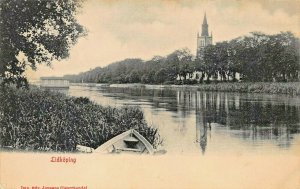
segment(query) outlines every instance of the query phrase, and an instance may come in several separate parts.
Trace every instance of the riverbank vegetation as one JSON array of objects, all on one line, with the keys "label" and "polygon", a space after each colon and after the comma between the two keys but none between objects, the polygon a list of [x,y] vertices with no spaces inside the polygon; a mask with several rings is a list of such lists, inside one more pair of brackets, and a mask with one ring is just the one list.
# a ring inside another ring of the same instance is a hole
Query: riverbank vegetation
[{"label": "riverbank vegetation", "polygon": [[96,104],[87,98],[79,97],[81,98],[70,97],[59,93],[48,91],[44,91],[33,87],[29,90],[21,89],[17,89],[10,87],[1,87],[0,92],[0,147],[10,147],[14,149],[48,151],[75,151],[77,143],[78,144],[95,148],[117,135],[131,128],[135,129],[140,133],[155,147],[159,144],[160,140],[156,129],[148,125],[144,119],[144,115],[140,108],[136,107],[122,107],[120,108],[106,107]]},{"label": "riverbank vegetation", "polygon": [[75,75],[67,75],[64,77],[73,82],[98,83],[134,83],[157,84],[184,84],[209,83],[213,80],[225,82],[239,80],[238,75],[241,81],[252,82],[286,82],[299,81],[300,63],[299,53],[300,41],[290,32],[282,32],[278,34],[269,35],[258,32],[252,32],[251,34],[228,41],[224,41],[216,44],[207,46],[202,53],[204,57],[194,57],[188,49],[180,49],[164,57],[160,56],[154,56],[151,60],[145,61],[138,59],[128,59],[114,63],[102,68],[100,67]]},{"label": "riverbank vegetation", "polygon": [[254,83],[248,82],[244,82],[242,83],[224,83],[210,84],[198,85],[197,84],[196,89],[200,91],[211,91],[228,92],[232,92],[251,93],[260,93],[277,94],[298,95],[300,95],[300,82],[276,83],[274,82],[258,82]]},{"label": "riverbank vegetation", "polygon": [[[187,91],[207,91],[226,92],[249,93],[256,93],[277,94],[281,94],[295,96],[300,96],[300,82],[234,82],[213,82],[215,83],[205,84],[183,85],[158,85],[136,84],[113,84],[109,86],[112,90],[120,88],[121,89],[138,89],[142,88],[151,89],[160,89],[164,88],[166,90],[178,90],[176,89]],[[89,84],[83,84],[86,86],[97,86],[94,82]],[[104,87],[108,87],[105,84]]]}]

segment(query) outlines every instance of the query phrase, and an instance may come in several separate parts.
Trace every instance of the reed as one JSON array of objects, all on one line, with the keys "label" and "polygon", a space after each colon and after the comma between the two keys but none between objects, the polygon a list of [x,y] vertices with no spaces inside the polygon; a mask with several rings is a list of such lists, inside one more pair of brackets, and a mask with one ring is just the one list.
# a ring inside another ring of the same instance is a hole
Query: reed
[{"label": "reed", "polygon": [[49,151],[74,151],[77,144],[95,148],[117,135],[132,128],[136,129],[142,135],[155,147],[161,142],[157,130],[146,123],[142,110],[138,107],[123,107],[119,108],[109,107],[105,107],[92,102],[87,98],[81,98],[69,97],[63,94],[49,91],[45,91],[35,88],[29,90],[17,89],[9,87],[2,88],[0,90],[0,147],[10,146],[14,149]]},{"label": "reed", "polygon": [[232,92],[253,93],[259,93],[280,94],[285,94],[292,95],[297,96],[295,95],[300,95],[300,82],[288,82],[284,83],[266,82],[258,82],[254,83],[248,82],[242,82],[240,83],[223,83],[205,84],[197,85],[197,90],[208,91],[215,91]]}]

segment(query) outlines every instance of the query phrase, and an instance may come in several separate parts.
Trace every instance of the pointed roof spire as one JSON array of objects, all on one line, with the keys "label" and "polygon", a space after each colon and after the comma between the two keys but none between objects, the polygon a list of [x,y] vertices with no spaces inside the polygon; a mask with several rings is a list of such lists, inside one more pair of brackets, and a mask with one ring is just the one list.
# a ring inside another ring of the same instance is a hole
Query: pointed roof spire
[{"label": "pointed roof spire", "polygon": [[203,25],[207,25],[207,23],[206,12],[205,12],[203,21]]},{"label": "pointed roof spire", "polygon": [[201,36],[209,36],[208,29],[207,19],[206,16],[206,12],[205,12],[203,21],[202,28]]}]

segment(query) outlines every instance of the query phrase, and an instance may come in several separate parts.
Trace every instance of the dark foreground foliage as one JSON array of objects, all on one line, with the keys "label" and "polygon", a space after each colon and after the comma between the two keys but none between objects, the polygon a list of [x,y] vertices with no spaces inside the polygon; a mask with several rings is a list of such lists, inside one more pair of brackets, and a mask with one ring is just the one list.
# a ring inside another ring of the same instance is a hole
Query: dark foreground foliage
[{"label": "dark foreground foliage", "polygon": [[4,147],[9,146],[15,149],[49,151],[74,151],[77,144],[83,145],[95,148],[117,135],[131,128],[135,129],[142,135],[152,144],[156,147],[160,141],[156,128],[149,127],[145,121],[143,113],[139,107],[124,107],[120,108],[104,107],[91,102],[86,98],[82,98],[68,97],[63,94],[47,91],[43,91],[36,88],[29,90],[2,87],[0,90],[0,147]]},{"label": "dark foreground foliage", "polygon": [[34,70],[36,70],[38,64],[51,65],[52,61],[64,59],[69,56],[70,47],[77,43],[78,38],[85,35],[86,33],[85,29],[79,23],[76,17],[82,5],[82,0],[64,0],[60,1],[52,0],[0,0],[0,77],[4,77],[3,82],[9,84],[14,84],[18,87],[28,87],[27,79],[24,73],[30,67]]}]

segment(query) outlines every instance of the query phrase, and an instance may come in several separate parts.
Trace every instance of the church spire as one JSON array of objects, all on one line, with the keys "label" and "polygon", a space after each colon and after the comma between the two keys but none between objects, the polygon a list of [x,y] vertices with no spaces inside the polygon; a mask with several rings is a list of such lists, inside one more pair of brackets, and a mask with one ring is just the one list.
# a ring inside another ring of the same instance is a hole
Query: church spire
[{"label": "church spire", "polygon": [[211,45],[213,40],[213,36],[212,31],[210,36],[209,37],[208,26],[206,14],[206,11],[203,18],[202,28],[201,35],[202,36],[198,35],[201,34],[198,31],[197,38],[197,50],[196,54],[197,58],[203,59],[204,55],[203,56],[203,51],[206,46]]},{"label": "church spire", "polygon": [[204,15],[203,24],[201,25],[207,25],[207,24],[206,11]]},{"label": "church spire", "polygon": [[202,26],[202,31],[201,36],[209,36],[208,29],[207,19],[206,16],[206,12],[205,12]]}]

